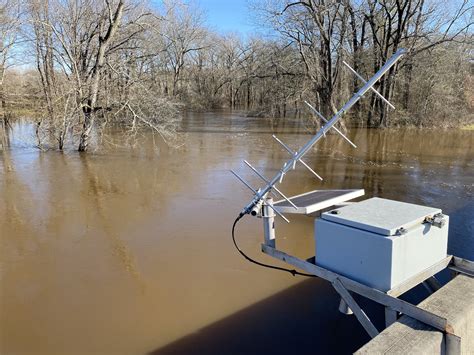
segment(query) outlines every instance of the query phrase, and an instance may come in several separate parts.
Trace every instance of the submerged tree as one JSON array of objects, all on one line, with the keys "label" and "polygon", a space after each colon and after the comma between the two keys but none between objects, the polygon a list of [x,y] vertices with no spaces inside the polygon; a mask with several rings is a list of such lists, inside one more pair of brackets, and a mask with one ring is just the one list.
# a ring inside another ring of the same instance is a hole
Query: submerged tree
[{"label": "submerged tree", "polygon": [[[395,94],[399,71],[403,69],[406,74],[404,102],[402,106],[407,107],[412,77],[413,64],[417,56],[424,51],[433,49],[448,42],[473,39],[469,30],[473,24],[472,11],[474,7],[466,0],[454,2],[447,5],[443,2],[426,2],[422,0],[368,0],[364,2],[327,0],[304,0],[300,1],[281,0],[269,2],[257,2],[255,7],[264,21],[274,29],[299,52],[317,104],[324,113],[329,114],[334,112],[335,108],[334,104],[344,98],[345,89],[350,81],[353,92],[362,84],[355,77],[348,81],[341,73],[341,58],[351,62],[355,70],[368,77],[374,74],[400,47],[409,49],[404,61],[391,68],[390,72],[377,83],[376,88],[389,100],[400,100]],[[386,127],[390,125],[389,112],[388,108],[376,95],[372,94],[368,108],[369,115],[367,121],[368,126]],[[355,107],[356,115],[359,107]]]},{"label": "submerged tree", "polygon": [[[10,43],[19,27],[10,25],[16,10],[27,11],[28,17],[22,33],[32,45],[18,47],[36,66],[40,91],[35,81],[24,93],[34,91],[32,101],[36,107],[39,95],[42,114],[36,118],[39,145],[48,138],[54,137],[60,150],[71,140],[80,151],[86,151],[107,125],[115,122],[126,128],[125,141],[131,141],[146,126],[171,144],[176,143],[180,107],[203,110],[220,107],[243,109],[256,116],[285,117],[310,112],[302,110],[304,100],[310,100],[326,116],[331,116],[363,83],[342,65],[343,59],[365,78],[370,78],[396,50],[402,47],[409,49],[407,54],[375,87],[397,107],[396,114],[390,114],[387,106],[375,94],[358,102],[350,113],[355,123],[375,127],[408,124],[442,123],[448,113],[454,124],[470,117],[468,90],[472,52],[472,4],[466,0],[457,0],[444,5],[440,2],[421,0],[368,0],[364,1],[340,0],[255,0],[253,10],[259,17],[259,24],[271,30],[270,37],[253,34],[245,38],[237,34],[219,34],[206,28],[204,15],[195,4],[182,0],[148,4],[143,0],[27,0],[3,0],[10,10],[1,12],[0,21],[3,36],[0,67],[3,81],[7,54],[12,52]],[[448,112],[440,108],[438,104],[447,94],[453,104]],[[2,108],[7,104],[4,86],[2,81]],[[435,78],[433,71],[443,74]]]},{"label": "submerged tree", "polygon": [[[143,48],[144,42],[141,36],[153,26],[156,19],[146,6],[137,2],[127,2],[123,0],[88,0],[70,1],[50,0],[46,1],[32,0],[29,8],[33,26],[33,37],[35,44],[37,65],[43,87],[49,121],[54,123],[53,131],[61,149],[71,122],[75,122],[73,127],[76,131],[80,127],[78,151],[87,151],[93,130],[103,126],[110,121],[105,117],[110,111],[117,122],[122,122],[128,117],[136,118],[136,112],[148,112],[147,123],[152,116],[156,123],[149,126],[162,134],[168,125],[162,124],[165,117],[154,117],[162,112],[132,109],[149,100],[146,96],[155,97],[157,93],[149,90],[141,90],[136,80],[147,80],[146,76],[133,76],[134,65],[144,65],[146,57],[136,58],[130,54]],[[121,91],[114,88],[116,84],[122,85]],[[139,90],[140,94],[130,93],[134,90]],[[130,94],[124,96],[125,91]]]},{"label": "submerged tree", "polygon": [[6,100],[6,94],[4,86],[6,70],[12,65],[13,54],[12,53],[15,45],[19,40],[21,21],[22,10],[20,1],[4,0],[0,4],[0,106],[2,118],[1,118],[4,130],[8,124],[8,116]]}]

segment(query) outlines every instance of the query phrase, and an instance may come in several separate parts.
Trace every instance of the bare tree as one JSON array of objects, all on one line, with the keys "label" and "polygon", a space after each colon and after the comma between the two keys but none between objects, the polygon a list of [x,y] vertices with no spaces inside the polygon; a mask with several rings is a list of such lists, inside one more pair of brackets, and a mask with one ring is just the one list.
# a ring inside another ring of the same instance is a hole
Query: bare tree
[{"label": "bare tree", "polygon": [[[363,84],[340,64],[346,59],[363,77],[370,77],[400,47],[408,48],[408,55],[375,87],[398,107],[396,115],[389,115],[387,108],[375,95],[359,102],[351,112],[357,123],[378,127],[406,124],[422,125],[433,124],[445,125],[445,118],[455,112],[470,118],[469,97],[465,93],[470,81],[469,67],[472,54],[472,4],[465,0],[457,0],[445,4],[423,0],[368,0],[363,2],[348,0],[259,0],[254,8],[259,14],[261,23],[272,29],[272,36],[244,38],[235,34],[217,34],[206,28],[204,15],[197,6],[184,0],[168,1],[154,8],[139,0],[30,0],[25,3],[30,18],[22,33],[31,43],[24,55],[36,63],[37,76],[30,73],[21,76],[32,83],[23,87],[8,84],[28,105],[41,108],[41,114],[36,116],[38,145],[45,148],[48,139],[61,149],[70,141],[81,151],[87,150],[109,123],[119,123],[124,130],[123,142],[133,142],[146,128],[172,145],[180,145],[177,139],[181,107],[204,109],[223,107],[247,110],[250,115],[280,117],[301,114],[301,101],[310,100],[327,116],[331,116],[347,97]],[[13,43],[17,38],[22,1],[3,0],[0,21],[2,28],[1,60],[2,108],[6,106],[4,78]],[[452,104],[449,112],[438,104],[442,98],[448,98]]]},{"label": "bare tree", "polygon": [[314,97],[323,114],[330,115],[336,111],[336,100],[334,93],[339,74],[341,56],[346,33],[348,10],[340,1],[306,0],[303,1],[283,1],[276,2],[260,10],[264,12],[266,20],[287,40],[297,48],[304,66],[313,86]]},{"label": "bare tree", "polygon": [[[369,0],[366,5],[365,16],[370,27],[371,33],[373,55],[372,59],[374,72],[394,53],[403,46],[409,49],[407,65],[408,82],[405,88],[409,96],[411,69],[414,56],[425,51],[447,42],[454,41],[467,32],[474,23],[472,17],[463,23],[465,15],[470,13],[474,8],[468,1],[464,0],[450,8],[444,3],[432,3],[428,7],[424,0]],[[368,124],[385,127],[390,125],[388,107],[383,104],[372,94],[371,107]],[[395,87],[395,77],[402,64],[398,63],[378,83],[379,91],[390,101],[394,95]],[[405,102],[410,97],[405,95]]]},{"label": "bare tree", "polygon": [[21,9],[20,2],[11,0],[2,0],[0,3],[0,105],[2,113],[2,121],[3,129],[5,130],[9,124],[6,103],[6,93],[4,89],[4,85],[5,75],[8,68],[13,65],[12,60],[12,55],[13,49],[19,38],[19,32],[21,24]]},{"label": "bare tree", "polygon": [[188,3],[180,2],[164,1],[165,11],[164,20],[161,34],[164,38],[167,58],[172,71],[172,85],[171,94],[175,97],[178,93],[178,84],[181,76],[182,70],[186,63],[186,59],[191,54],[204,48],[206,32],[203,27],[203,16],[199,9],[194,7]]},{"label": "bare tree", "polygon": [[[78,151],[87,151],[92,130],[98,118],[114,108],[103,105],[109,96],[104,87],[116,73],[123,74],[118,71],[112,72],[109,63],[126,60],[123,51],[131,50],[135,40],[146,27],[146,18],[150,14],[137,4],[126,4],[124,0],[105,1],[85,0],[70,2],[63,2],[56,0],[51,0],[47,3],[39,1],[31,9],[35,32],[38,68],[42,80],[50,118],[56,121],[52,97],[61,98],[62,108],[70,107],[74,113],[78,106],[82,114],[82,126],[79,139]],[[69,90],[65,90],[59,95],[54,84],[56,80],[55,65],[60,67],[69,86]],[[62,111],[64,125],[59,132],[60,145],[68,127]],[[114,102],[117,107],[122,107],[124,103]],[[72,101],[70,96],[72,91],[75,96]]]}]

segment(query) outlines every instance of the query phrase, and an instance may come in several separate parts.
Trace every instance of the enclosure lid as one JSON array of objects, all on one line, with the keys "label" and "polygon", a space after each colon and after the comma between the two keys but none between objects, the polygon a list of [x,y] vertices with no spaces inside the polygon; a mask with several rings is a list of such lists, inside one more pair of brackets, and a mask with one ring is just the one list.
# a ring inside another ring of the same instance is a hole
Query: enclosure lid
[{"label": "enclosure lid", "polygon": [[390,236],[397,235],[400,228],[408,229],[415,225],[423,223],[426,217],[434,215],[441,212],[440,209],[412,204],[380,198],[372,198],[360,202],[339,208],[322,214],[320,217],[326,220],[342,224],[386,236]]}]

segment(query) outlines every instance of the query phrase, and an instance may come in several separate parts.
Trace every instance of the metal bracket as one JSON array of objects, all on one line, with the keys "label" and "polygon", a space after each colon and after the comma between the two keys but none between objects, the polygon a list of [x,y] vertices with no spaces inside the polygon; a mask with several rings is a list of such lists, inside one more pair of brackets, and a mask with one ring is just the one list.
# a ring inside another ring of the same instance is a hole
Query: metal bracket
[{"label": "metal bracket", "polygon": [[[341,292],[341,283],[346,291],[351,291],[374,301],[386,307],[391,311],[399,312],[441,331],[446,334],[451,334],[453,329],[446,318],[440,316],[425,310],[400,299],[397,296],[420,283],[420,282],[447,267],[454,268],[458,271],[474,276],[474,262],[450,256],[434,266],[429,272],[423,272],[406,281],[405,286],[397,290],[390,290],[385,293],[350,279],[310,262],[287,254],[281,251],[263,244],[262,245],[262,251],[271,256],[303,270],[316,276],[331,282],[341,296],[351,309],[356,313],[357,304],[352,303],[343,290],[344,298]],[[360,312],[358,319],[366,330],[372,337],[375,333],[371,326],[367,324],[367,320]]]},{"label": "metal bracket", "polygon": [[425,223],[429,223],[434,226],[440,228],[441,228],[446,224],[446,220],[445,216],[441,213],[437,213],[439,214],[436,214],[432,217],[428,217],[425,219]]}]

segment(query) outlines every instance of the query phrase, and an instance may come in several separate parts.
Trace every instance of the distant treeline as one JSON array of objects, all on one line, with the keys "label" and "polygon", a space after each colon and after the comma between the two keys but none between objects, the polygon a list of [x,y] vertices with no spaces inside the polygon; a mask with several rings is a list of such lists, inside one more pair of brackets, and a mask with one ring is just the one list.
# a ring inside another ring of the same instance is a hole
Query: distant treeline
[{"label": "distant treeline", "polygon": [[209,29],[202,11],[195,4],[184,1],[166,1],[152,5],[140,0],[0,0],[0,76],[1,114],[4,127],[15,113],[33,118],[37,126],[37,138],[39,147],[52,139],[61,150],[68,139],[82,151],[87,150],[92,134],[112,123],[119,123],[127,128],[127,138],[134,138],[142,128],[151,129],[169,143],[174,142],[180,109],[204,110],[223,107],[245,109],[252,115],[276,117],[311,115],[302,103],[307,100],[326,116],[331,116],[363,83],[345,67],[343,60],[366,79],[373,75],[396,50],[406,47],[408,54],[374,87],[397,107],[394,112],[373,93],[354,107],[349,116],[356,124],[372,127],[411,125],[423,127],[456,126],[472,122],[474,94],[473,63],[473,5],[469,1],[383,0],[354,1],[350,0],[256,1],[250,4],[249,11],[265,35],[243,37],[236,34],[218,34]]}]

